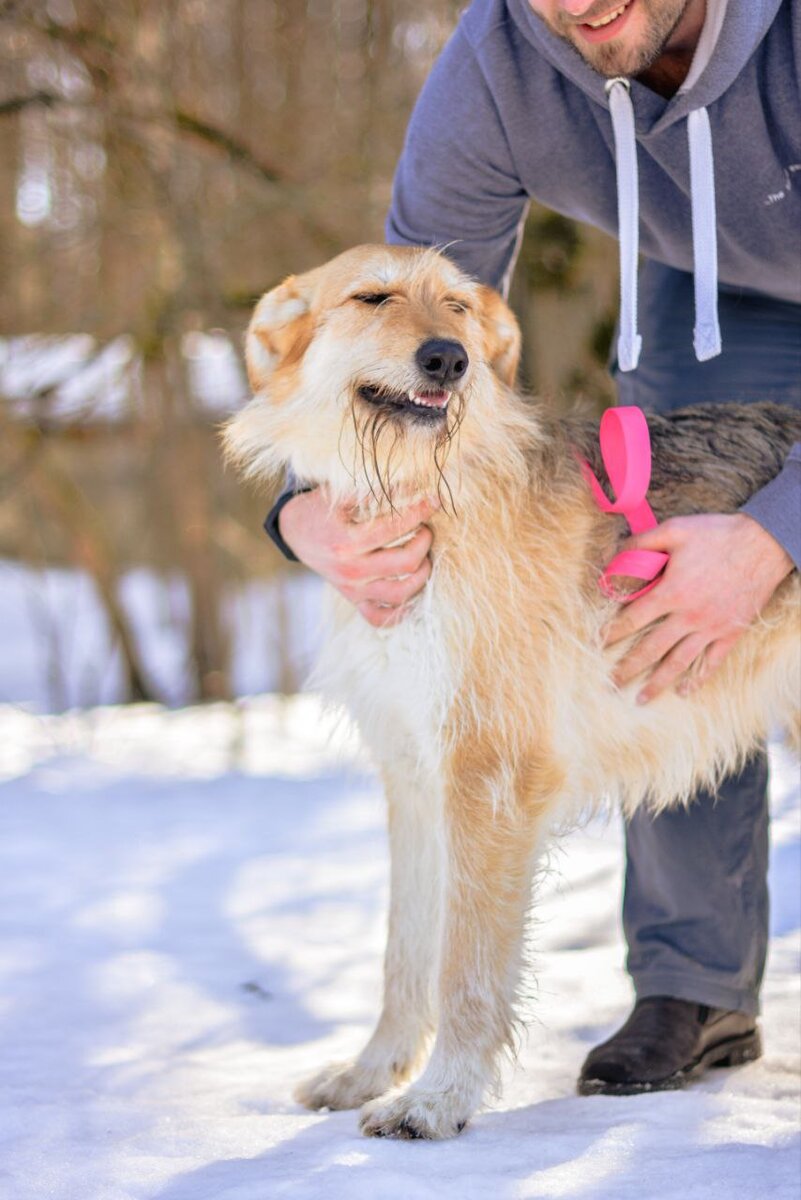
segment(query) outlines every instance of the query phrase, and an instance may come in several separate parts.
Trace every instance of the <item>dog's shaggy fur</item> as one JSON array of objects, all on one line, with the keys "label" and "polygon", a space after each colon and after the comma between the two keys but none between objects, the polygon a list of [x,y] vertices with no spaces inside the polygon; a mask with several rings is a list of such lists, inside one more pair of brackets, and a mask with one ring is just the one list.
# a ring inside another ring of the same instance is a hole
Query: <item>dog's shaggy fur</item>
[{"label": "dog's shaggy fur", "polygon": [[[383,771],[389,805],[391,894],[383,1011],[373,1036],[356,1060],[327,1068],[300,1088],[299,1098],[313,1109],[364,1106],[360,1126],[370,1135],[440,1138],[459,1132],[495,1078],[499,1052],[512,1041],[515,994],[534,862],[551,825],[591,799],[609,799],[630,811],[678,804],[741,765],[770,729],[797,721],[801,681],[799,575],[793,571],[717,672],[687,699],[670,690],[645,707],[634,703],[638,682],[617,691],[609,676],[626,645],[604,650],[600,631],[614,608],[599,592],[597,578],[626,532],[623,520],[600,514],[580,473],[576,451],[597,460],[597,422],[562,423],[513,391],[519,336],[514,318],[498,295],[470,280],[435,251],[363,246],[306,275],[291,278],[259,302],[247,338],[248,367],[256,398],[227,426],[227,450],[251,477],[291,468],[299,479],[326,488],[332,502],[355,500],[364,519],[437,492],[443,507],[433,518],[433,575],[404,622],[376,631],[339,597],[317,677],[326,695],[347,705]],[[800,414],[769,404],[686,409],[669,417],[649,417],[655,466],[650,497],[658,518],[697,512],[730,512],[777,473],[792,442],[801,438]],[[470,364],[438,411],[421,411],[408,394],[432,386],[414,359],[420,345],[433,337],[463,345]],[[409,1085],[434,1035],[433,1049],[422,1074]]]}]

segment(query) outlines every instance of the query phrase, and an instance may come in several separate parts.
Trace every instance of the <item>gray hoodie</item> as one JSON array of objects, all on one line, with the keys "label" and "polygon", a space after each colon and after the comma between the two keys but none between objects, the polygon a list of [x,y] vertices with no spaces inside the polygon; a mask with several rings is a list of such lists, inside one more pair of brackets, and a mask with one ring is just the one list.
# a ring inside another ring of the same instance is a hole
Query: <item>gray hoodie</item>
[{"label": "gray hoodie", "polygon": [[[696,355],[703,360],[721,352],[716,323],[717,290],[759,295],[794,306],[801,302],[801,0],[730,0],[705,64],[672,99],[665,99],[633,79],[610,95],[607,83],[563,40],[552,34],[524,0],[473,0],[433,70],[415,107],[397,172],[386,233],[389,243],[447,245],[449,255],[471,274],[505,291],[516,255],[529,199],[620,237],[623,304],[618,360],[623,369],[636,368],[639,351],[636,324],[636,251],[648,259],[696,276]],[[745,507],[801,562],[801,447],[796,447],[781,476]],[[622,190],[628,190],[629,217],[618,210]]]}]

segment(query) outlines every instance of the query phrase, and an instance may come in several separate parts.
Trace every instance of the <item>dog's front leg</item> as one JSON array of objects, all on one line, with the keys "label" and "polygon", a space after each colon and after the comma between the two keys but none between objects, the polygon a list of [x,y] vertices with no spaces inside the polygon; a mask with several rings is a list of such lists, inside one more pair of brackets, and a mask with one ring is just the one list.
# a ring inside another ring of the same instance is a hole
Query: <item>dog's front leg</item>
[{"label": "dog's front leg", "polygon": [[541,789],[530,787],[535,776],[548,774],[528,765],[508,769],[490,753],[483,757],[475,747],[458,756],[446,791],[445,826],[448,861],[439,986],[439,1016],[437,1037],[429,1064],[419,1079],[405,1090],[397,1089],[365,1105],[359,1125],[366,1135],[417,1138],[445,1138],[458,1134],[479,1104],[488,1085],[495,1082],[500,1051],[513,1042],[513,1008],[535,851],[549,806]]},{"label": "dog's front leg", "polygon": [[299,1102],[310,1108],[346,1109],[358,1107],[408,1078],[419,1061],[434,1027],[435,956],[439,946],[443,847],[441,787],[435,780],[405,774],[397,768],[383,773],[389,810],[391,869],[389,926],[384,965],[384,997],[382,1013],[372,1036],[356,1059],[331,1064],[304,1082],[294,1092]]}]

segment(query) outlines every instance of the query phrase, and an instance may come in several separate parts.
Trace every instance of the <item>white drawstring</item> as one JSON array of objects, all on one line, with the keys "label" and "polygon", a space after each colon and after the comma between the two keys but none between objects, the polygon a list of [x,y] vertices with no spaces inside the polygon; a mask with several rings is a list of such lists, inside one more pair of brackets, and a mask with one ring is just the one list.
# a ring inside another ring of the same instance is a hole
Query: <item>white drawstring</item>
[{"label": "white drawstring", "polygon": [[694,266],[695,312],[694,344],[697,360],[705,361],[721,353],[721,336],[718,315],[718,278],[714,170],[710,124],[706,108],[691,111],[688,118],[688,131]]},{"label": "white drawstring", "polygon": [[[621,76],[607,80],[605,87],[609,100],[615,146],[618,205],[618,229],[620,264],[620,312],[617,357],[620,370],[627,371],[637,368],[642,342],[637,327],[637,284],[639,227],[637,148],[634,114],[629,81]],[[713,155],[709,119],[705,107],[691,112],[688,118],[688,130],[694,271],[695,311],[694,346],[697,360],[705,361],[721,353],[721,336],[718,318],[717,244]]]},{"label": "white drawstring", "polygon": [[638,363],[642,340],[637,331],[638,220],[638,192],[637,151],[633,108],[628,80],[617,76],[606,83],[612,120],[615,145],[618,207],[618,229],[620,264],[620,329],[617,354],[619,367],[623,372],[635,369]]}]

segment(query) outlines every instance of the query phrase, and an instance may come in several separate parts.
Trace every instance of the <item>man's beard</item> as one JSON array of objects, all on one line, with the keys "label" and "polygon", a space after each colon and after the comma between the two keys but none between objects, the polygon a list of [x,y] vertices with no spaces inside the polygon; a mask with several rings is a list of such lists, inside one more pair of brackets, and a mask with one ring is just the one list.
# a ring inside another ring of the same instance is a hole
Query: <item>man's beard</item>
[{"label": "man's beard", "polygon": [[[641,32],[636,40],[612,38],[609,42],[593,43],[584,39],[563,11],[558,11],[553,21],[541,17],[553,32],[568,42],[590,66],[604,76],[637,76],[651,66],[660,56],[692,0],[634,0],[641,12]],[[607,14],[615,0],[600,0],[588,10],[584,17],[592,20]]]}]

